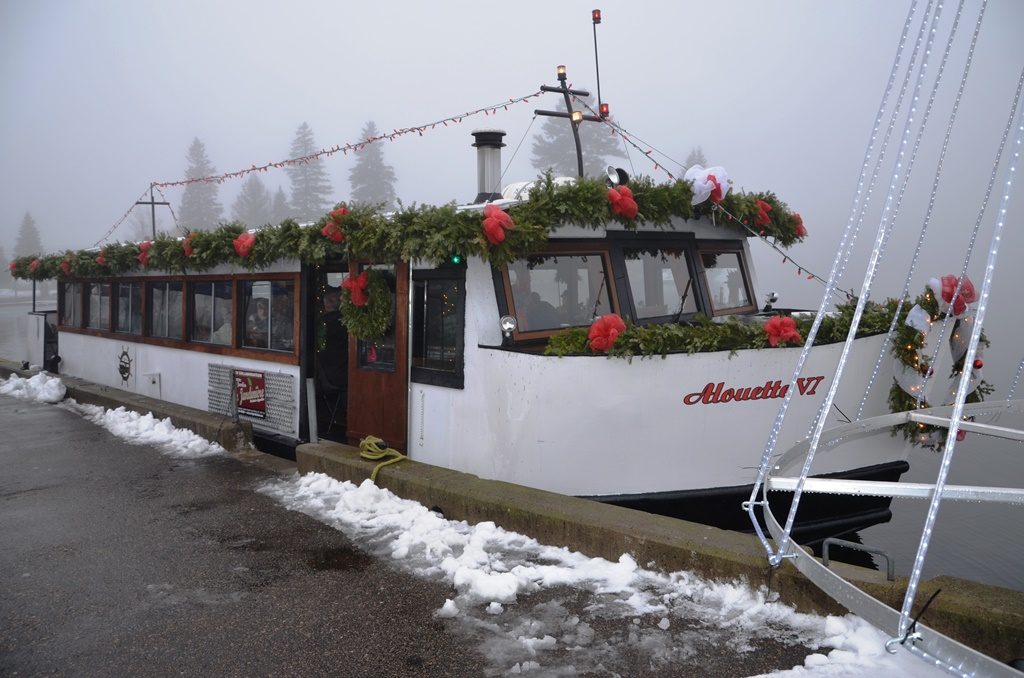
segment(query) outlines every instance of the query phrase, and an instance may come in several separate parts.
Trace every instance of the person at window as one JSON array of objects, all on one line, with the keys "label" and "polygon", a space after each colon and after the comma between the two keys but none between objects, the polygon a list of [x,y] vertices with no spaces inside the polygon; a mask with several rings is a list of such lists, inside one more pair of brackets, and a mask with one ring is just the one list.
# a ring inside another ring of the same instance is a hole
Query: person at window
[{"label": "person at window", "polygon": [[561,324],[558,312],[554,306],[541,298],[537,292],[530,292],[526,299],[526,304],[523,310],[523,314],[527,330],[542,330],[557,327]]},{"label": "person at window", "polygon": [[267,347],[269,318],[268,311],[268,303],[267,299],[261,298],[255,299],[254,312],[247,317],[246,328],[246,344],[252,346],[258,346]]}]

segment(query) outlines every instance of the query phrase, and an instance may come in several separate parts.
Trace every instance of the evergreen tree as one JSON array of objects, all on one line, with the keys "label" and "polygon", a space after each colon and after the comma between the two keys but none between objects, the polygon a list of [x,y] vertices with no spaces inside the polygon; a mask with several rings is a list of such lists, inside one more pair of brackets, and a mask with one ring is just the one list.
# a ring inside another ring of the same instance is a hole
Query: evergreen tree
[{"label": "evergreen tree", "polygon": [[277,225],[290,217],[290,210],[287,197],[283,189],[279,186],[277,191],[274,195],[271,212],[271,223]]},{"label": "evergreen tree", "polygon": [[260,177],[253,172],[243,184],[241,191],[232,206],[232,218],[250,227],[261,226],[272,222],[273,218],[272,211],[271,196]]},{"label": "evergreen tree", "polygon": [[11,288],[12,277],[8,268],[9,261],[7,257],[5,249],[0,245],[0,265],[0,289]]},{"label": "evergreen tree", "polygon": [[691,150],[690,154],[688,155],[684,164],[684,171],[695,165],[699,165],[705,168],[710,167],[703,153],[700,145]]},{"label": "evergreen tree", "polygon": [[[222,218],[223,207],[218,201],[218,184],[214,182],[198,182],[189,184],[185,188],[179,210],[179,223],[184,227],[190,229],[208,230],[214,228]],[[213,175],[216,171],[206,155],[205,147],[199,139],[195,138],[186,157],[188,164],[186,171],[186,178],[191,179]]]},{"label": "evergreen tree", "polygon": [[[291,183],[291,205],[293,212],[292,216],[300,222],[309,222],[316,221],[328,211],[331,205],[330,197],[332,190],[327,172],[320,158],[286,167]],[[312,129],[305,121],[298,129],[291,147],[290,157],[295,158],[306,157],[317,152]]]},{"label": "evergreen tree", "polygon": [[[575,143],[573,137],[570,121],[564,118],[546,117],[539,132],[534,138],[532,148],[532,163],[535,168],[541,171],[551,170],[557,175],[574,177],[578,175],[578,168]],[[594,122],[584,122],[579,125],[579,130],[584,169],[584,174],[589,177],[603,177],[609,164],[608,157],[625,158],[618,135],[613,135],[606,125]],[[590,114],[586,108],[574,105],[574,109],[582,109],[585,114]],[[557,109],[565,113],[566,107],[562,102]],[[587,98],[587,104],[594,108],[593,102]]]},{"label": "evergreen tree", "polygon": [[[358,151],[356,163],[350,171],[351,201],[366,204],[382,204],[386,210],[393,208],[396,200],[394,185],[396,178],[393,168],[384,163],[381,144],[370,144]],[[369,120],[362,130],[360,138],[365,139],[377,136],[379,132],[374,122]]]},{"label": "evergreen tree", "polygon": [[17,258],[32,255],[39,255],[43,253],[43,249],[39,232],[35,222],[30,213],[26,213],[22,221],[18,234],[15,246],[14,255]]}]

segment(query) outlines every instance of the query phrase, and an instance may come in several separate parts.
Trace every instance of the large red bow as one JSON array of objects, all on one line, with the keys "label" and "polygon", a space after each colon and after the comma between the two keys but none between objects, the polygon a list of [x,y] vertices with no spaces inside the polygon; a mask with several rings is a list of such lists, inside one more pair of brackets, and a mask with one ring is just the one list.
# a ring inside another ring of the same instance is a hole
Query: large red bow
[{"label": "large red bow", "polygon": [[608,189],[608,198],[611,205],[611,209],[614,214],[621,216],[628,220],[634,220],[638,213],[638,207],[631,190],[628,186],[613,187]]},{"label": "large red bow", "polygon": [[256,238],[255,234],[247,232],[244,232],[235,239],[233,241],[234,250],[238,256],[244,258],[249,255],[254,245]]},{"label": "large red bow", "polygon": [[183,250],[186,257],[192,257],[193,253],[192,240],[193,236],[193,232],[189,232],[183,242]]},{"label": "large red bow", "polygon": [[11,260],[9,264],[9,271],[13,274],[15,271],[17,267],[17,263],[15,260]]},{"label": "large red bow", "polygon": [[762,226],[766,226],[770,224],[770,218],[768,214],[772,209],[771,204],[757,198],[756,203],[758,209],[758,213],[755,218],[755,225]]},{"label": "large red bow", "polygon": [[506,237],[506,230],[510,230],[515,228],[515,224],[509,215],[499,207],[493,204],[489,204],[484,207],[483,213],[484,217],[482,226],[485,236],[491,245],[497,245],[504,241]]},{"label": "large red bow", "polygon": [[29,273],[33,273],[37,270],[40,265],[40,259],[36,258],[30,262],[28,267]]},{"label": "large red bow", "polygon": [[795,222],[795,231],[797,238],[801,239],[806,237],[808,233],[806,228],[803,223],[802,218],[799,213],[793,213],[793,218]]},{"label": "large red bow", "polygon": [[149,260],[149,251],[153,243],[150,241],[145,241],[139,244],[140,254],[136,257],[144,267],[148,266]]},{"label": "large red bow", "polygon": [[60,267],[65,276],[70,275],[71,267],[71,262],[68,258],[61,261]]},{"label": "large red bow", "polygon": [[327,224],[320,230],[323,236],[335,242],[339,243],[344,241],[345,235],[341,227],[341,221],[349,212],[347,208],[343,205],[330,212]]},{"label": "large red bow", "polygon": [[724,197],[721,185],[717,178],[714,174],[708,174],[707,179],[714,187],[711,192],[709,198],[714,204],[720,204]]},{"label": "large red bow", "polygon": [[368,283],[368,272],[364,271],[357,276],[348,276],[341,286],[349,292],[352,304],[357,307],[365,306],[368,302],[368,297],[366,290]]},{"label": "large red bow", "polygon": [[953,314],[957,316],[963,314],[967,305],[977,300],[976,291],[973,284],[967,276],[964,276],[960,291],[954,300],[953,296],[960,278],[953,275],[946,275],[941,278],[941,295],[943,300],[947,303],[952,304]]},{"label": "large red bow", "polygon": [[608,351],[614,344],[618,336],[626,330],[625,324],[619,315],[612,313],[600,317],[593,323],[588,333],[591,349],[595,351]]},{"label": "large red bow", "polygon": [[96,263],[103,267],[107,266],[107,262],[105,256],[105,249],[102,249],[96,259]]},{"label": "large red bow", "polygon": [[769,346],[775,347],[782,343],[802,343],[803,340],[792,317],[774,316],[765,323],[764,330],[768,337]]}]

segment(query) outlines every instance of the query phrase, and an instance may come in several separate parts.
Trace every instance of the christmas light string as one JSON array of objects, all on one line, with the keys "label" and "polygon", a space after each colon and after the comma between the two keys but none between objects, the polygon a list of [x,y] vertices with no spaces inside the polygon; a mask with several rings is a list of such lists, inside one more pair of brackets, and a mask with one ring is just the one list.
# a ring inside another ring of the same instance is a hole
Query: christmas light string
[{"label": "christmas light string", "polygon": [[[622,126],[606,118],[602,121],[611,128],[613,134],[617,134],[625,141],[637,149],[654,164],[654,169],[663,171],[672,181],[677,179],[670,171],[651,157],[652,153],[657,153],[682,168],[682,164],[639,137],[627,131]],[[794,258],[763,234],[752,229],[719,204],[715,208],[720,210],[755,237],[761,240],[774,250],[783,256],[782,264],[790,263],[796,267],[798,276],[806,274],[807,280],[815,280],[826,286],[828,281],[797,262]],[[574,97],[578,103],[596,115],[594,109],[584,100]],[[853,290],[836,289],[841,292],[850,300],[855,296]],[[634,142],[630,136],[640,141],[649,147],[646,151]]]},{"label": "christmas light string", "polygon": [[265,172],[272,168],[276,169],[303,164],[334,155],[341,151],[345,156],[350,151],[357,152],[371,144],[386,140],[391,141],[406,134],[416,133],[420,136],[440,125],[447,127],[449,123],[461,123],[463,119],[481,114],[490,115],[500,109],[508,110],[509,105],[526,102],[533,97],[539,96],[542,92],[538,91],[527,95],[511,98],[505,101],[416,126],[394,129],[390,133],[372,136],[356,142],[324,148],[314,153],[294,158],[252,166],[245,169],[208,176],[190,178],[174,181],[154,182],[153,187],[168,187],[185,186],[198,183],[222,183],[227,180],[238,178],[257,172]]},{"label": "christmas light string", "polygon": [[179,224],[175,213],[171,204],[163,193],[155,184],[154,188],[159,195],[162,201],[167,203],[167,208],[169,209],[175,228],[185,234],[187,233],[187,230]]},{"label": "christmas light string", "polygon": [[111,236],[114,232],[130,215],[134,209],[137,202],[141,201],[148,196],[147,195],[150,190],[148,186],[116,222],[115,222],[101,238],[92,245],[92,248],[96,248]]}]

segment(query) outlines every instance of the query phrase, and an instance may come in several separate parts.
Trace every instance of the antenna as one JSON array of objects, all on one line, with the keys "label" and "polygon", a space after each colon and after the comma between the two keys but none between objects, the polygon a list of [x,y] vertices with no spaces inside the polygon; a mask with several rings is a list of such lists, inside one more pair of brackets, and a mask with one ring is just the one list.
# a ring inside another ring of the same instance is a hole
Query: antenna
[{"label": "antenna", "polygon": [[138,200],[135,204],[138,205],[151,205],[152,231],[152,236],[155,241],[156,238],[156,226],[155,209],[156,205],[168,205],[171,203],[164,201],[155,201],[154,194],[154,184],[151,182],[149,190],[150,197],[149,201]]},{"label": "antenna", "polygon": [[557,69],[558,87],[540,85],[540,91],[545,92],[562,93],[566,107],[566,112],[551,111],[538,109],[534,111],[535,115],[565,118],[570,120],[576,148],[579,177],[584,177],[581,145],[578,128],[581,122],[585,121],[603,122],[602,118],[594,115],[586,115],[579,111],[574,111],[570,95],[585,97],[590,97],[589,91],[584,90],[570,89],[566,82],[567,78],[565,65],[559,65]]},{"label": "antenna", "polygon": [[598,108],[601,118],[608,118],[608,107],[604,104],[601,96],[598,48],[596,26],[602,22],[601,9],[594,9],[592,12],[592,19],[594,40],[595,64],[597,87]]}]

